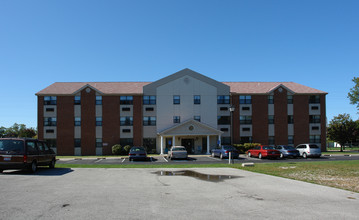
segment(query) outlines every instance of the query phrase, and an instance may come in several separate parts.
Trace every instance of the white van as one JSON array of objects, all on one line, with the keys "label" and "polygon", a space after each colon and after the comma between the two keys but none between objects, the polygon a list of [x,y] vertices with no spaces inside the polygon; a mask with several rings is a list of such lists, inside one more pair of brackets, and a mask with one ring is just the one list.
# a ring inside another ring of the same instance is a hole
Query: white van
[{"label": "white van", "polygon": [[312,157],[320,157],[321,155],[321,150],[319,146],[315,144],[301,144],[296,147],[296,148],[299,152],[301,157],[302,156],[303,158]]}]

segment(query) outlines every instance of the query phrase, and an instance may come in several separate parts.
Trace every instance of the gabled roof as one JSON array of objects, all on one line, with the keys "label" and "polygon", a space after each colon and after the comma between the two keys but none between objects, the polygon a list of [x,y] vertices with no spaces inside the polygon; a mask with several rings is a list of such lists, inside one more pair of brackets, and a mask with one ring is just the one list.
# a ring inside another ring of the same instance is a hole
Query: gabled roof
[{"label": "gabled roof", "polygon": [[[178,135],[192,135],[190,134],[197,135],[219,135],[223,133],[223,132],[203,123],[199,122],[195,120],[191,119],[179,124],[164,130],[158,133],[160,135],[171,135],[169,136]],[[188,129],[191,125],[193,128],[192,130]]]}]

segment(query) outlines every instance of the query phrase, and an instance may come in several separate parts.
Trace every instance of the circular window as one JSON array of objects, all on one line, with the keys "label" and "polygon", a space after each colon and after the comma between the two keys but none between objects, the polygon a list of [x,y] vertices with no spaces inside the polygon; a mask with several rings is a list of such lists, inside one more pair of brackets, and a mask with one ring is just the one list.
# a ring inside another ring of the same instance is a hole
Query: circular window
[{"label": "circular window", "polygon": [[86,88],[86,92],[89,93],[90,93],[91,89],[90,88]]},{"label": "circular window", "polygon": [[194,126],[190,125],[192,126],[189,126],[189,130],[191,131],[194,130]]}]

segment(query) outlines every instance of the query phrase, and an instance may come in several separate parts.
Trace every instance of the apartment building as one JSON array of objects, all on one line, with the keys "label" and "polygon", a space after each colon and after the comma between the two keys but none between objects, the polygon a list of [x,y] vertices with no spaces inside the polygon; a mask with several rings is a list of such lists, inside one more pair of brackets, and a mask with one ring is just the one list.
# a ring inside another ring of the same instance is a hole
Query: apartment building
[{"label": "apartment building", "polygon": [[325,149],[326,141],[326,109],[325,98],[328,93],[293,82],[219,82],[189,69],[185,69],[153,82],[77,82],[55,83],[37,93],[38,101],[38,137],[47,141],[56,151],[58,155],[110,155],[112,146],[116,144],[136,146],[146,146],[149,152],[165,153],[168,148],[173,145],[184,145],[190,153],[196,154],[209,153],[211,149],[219,145],[254,142],[263,144],[276,145],[282,144],[294,146],[301,143],[316,143]]}]

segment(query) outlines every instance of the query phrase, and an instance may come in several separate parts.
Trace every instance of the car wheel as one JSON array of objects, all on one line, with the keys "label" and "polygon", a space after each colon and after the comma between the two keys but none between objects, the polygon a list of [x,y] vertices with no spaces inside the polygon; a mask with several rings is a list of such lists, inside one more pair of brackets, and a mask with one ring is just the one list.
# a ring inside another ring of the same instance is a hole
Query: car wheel
[{"label": "car wheel", "polygon": [[223,156],[221,152],[220,157],[220,159],[223,159]]},{"label": "car wheel", "polygon": [[29,171],[32,173],[35,173],[37,170],[37,165],[36,161],[33,161],[31,164]]},{"label": "car wheel", "polygon": [[259,153],[258,158],[261,159],[262,159],[262,155],[263,154]]},{"label": "car wheel", "polygon": [[283,153],[280,153],[280,158],[283,159],[284,157]]},{"label": "car wheel", "polygon": [[251,152],[248,152],[248,157],[252,157]]},{"label": "car wheel", "polygon": [[307,159],[307,154],[305,153],[303,153],[302,156],[304,159]]},{"label": "car wheel", "polygon": [[215,155],[214,152],[213,151],[211,155],[214,159]]},{"label": "car wheel", "polygon": [[49,165],[50,170],[51,169],[55,168],[55,165],[56,161],[54,158]]}]

